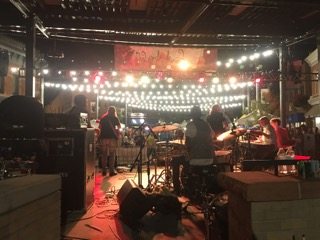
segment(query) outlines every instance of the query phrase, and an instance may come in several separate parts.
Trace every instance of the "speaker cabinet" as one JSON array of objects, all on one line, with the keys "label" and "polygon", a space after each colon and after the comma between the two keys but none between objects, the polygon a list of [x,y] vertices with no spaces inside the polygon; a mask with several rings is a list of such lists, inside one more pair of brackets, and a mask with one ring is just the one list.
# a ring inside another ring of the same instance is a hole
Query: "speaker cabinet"
[{"label": "speaker cabinet", "polygon": [[45,130],[45,138],[47,150],[47,157],[41,162],[39,171],[42,173],[52,174],[60,174],[62,179],[62,212],[63,214],[69,211],[79,210],[80,211],[86,211],[94,203],[94,190],[95,168],[94,133],[94,128],[89,128],[87,129],[74,129],[70,130],[66,129],[59,129]]},{"label": "speaker cabinet", "polygon": [[120,214],[125,223],[131,225],[137,222],[136,220],[140,219],[141,218],[151,209],[151,205],[148,201],[146,196],[142,191],[136,184],[134,181],[130,180],[126,180],[124,184],[122,186],[117,195],[117,199],[120,207]]}]

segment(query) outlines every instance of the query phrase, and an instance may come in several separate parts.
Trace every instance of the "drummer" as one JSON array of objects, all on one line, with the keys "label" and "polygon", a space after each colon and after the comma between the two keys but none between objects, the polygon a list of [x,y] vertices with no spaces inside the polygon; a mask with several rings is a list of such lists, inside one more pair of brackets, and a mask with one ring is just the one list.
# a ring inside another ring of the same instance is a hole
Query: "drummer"
[{"label": "drummer", "polygon": [[214,157],[212,137],[212,130],[209,124],[201,118],[202,115],[200,107],[194,106],[191,110],[191,115],[192,121],[187,124],[185,136],[186,136],[186,140],[185,144],[189,155],[190,161],[190,165],[194,164],[198,166],[203,165],[208,165],[213,164],[213,157]]}]

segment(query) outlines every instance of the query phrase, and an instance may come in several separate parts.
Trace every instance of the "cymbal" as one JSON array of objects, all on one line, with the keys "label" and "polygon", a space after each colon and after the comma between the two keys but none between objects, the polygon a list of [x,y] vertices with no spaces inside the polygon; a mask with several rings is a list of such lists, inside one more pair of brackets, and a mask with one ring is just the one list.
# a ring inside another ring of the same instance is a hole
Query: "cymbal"
[{"label": "cymbal", "polygon": [[218,141],[222,141],[232,139],[236,137],[238,137],[244,135],[247,131],[247,129],[239,128],[235,128],[237,129],[230,130],[223,133],[218,136],[217,139]]},{"label": "cymbal", "polygon": [[156,133],[166,132],[173,131],[177,129],[178,129],[178,127],[174,125],[159,125],[161,126],[157,126],[153,128],[152,127],[152,131]]},{"label": "cymbal", "polygon": [[230,131],[227,131],[219,135],[217,138],[218,141],[222,141],[232,139],[237,136],[231,131],[233,130],[228,130]]}]

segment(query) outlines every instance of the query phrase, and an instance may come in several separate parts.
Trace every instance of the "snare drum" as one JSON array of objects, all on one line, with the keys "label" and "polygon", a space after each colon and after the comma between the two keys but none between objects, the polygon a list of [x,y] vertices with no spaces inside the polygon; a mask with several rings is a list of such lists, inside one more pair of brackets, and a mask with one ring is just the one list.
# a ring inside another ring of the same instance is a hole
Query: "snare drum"
[{"label": "snare drum", "polygon": [[171,143],[170,141],[170,143],[172,147],[171,152],[170,150],[170,155],[173,157],[180,157],[187,156],[187,150],[185,145],[183,144],[172,141]]}]

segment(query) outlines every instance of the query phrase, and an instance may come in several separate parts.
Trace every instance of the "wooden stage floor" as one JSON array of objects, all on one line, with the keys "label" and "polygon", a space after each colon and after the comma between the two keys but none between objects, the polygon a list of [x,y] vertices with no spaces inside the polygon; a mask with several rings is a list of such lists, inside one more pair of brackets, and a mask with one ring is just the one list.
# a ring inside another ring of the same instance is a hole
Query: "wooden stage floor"
[{"label": "wooden stage floor", "polygon": [[[188,239],[192,240],[197,239],[205,239],[204,217],[200,208],[194,204],[187,205],[189,199],[185,197],[179,197],[179,200],[185,208],[182,212],[182,216],[181,220],[176,220],[176,216],[172,214],[168,214],[154,213],[150,211],[140,219],[140,227],[136,229],[131,228],[122,221],[119,215],[119,206],[117,200],[117,193],[127,179],[131,179],[138,184],[138,176],[135,169],[131,172],[124,168],[123,172],[119,172],[118,175],[110,177],[108,176],[103,177],[100,171],[97,170],[95,183],[94,202],[92,206],[86,213],[76,212],[69,213],[67,219],[66,224],[62,226],[62,239],[67,240],[111,240],[115,239],[119,240],[136,239],[142,240],[147,239],[159,240],[180,239]],[[145,188],[147,186],[148,180],[146,169],[143,167],[142,176],[142,183]],[[151,169],[151,177],[155,170]],[[158,168],[158,173],[162,170]]]}]

